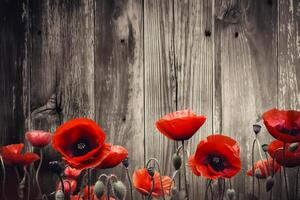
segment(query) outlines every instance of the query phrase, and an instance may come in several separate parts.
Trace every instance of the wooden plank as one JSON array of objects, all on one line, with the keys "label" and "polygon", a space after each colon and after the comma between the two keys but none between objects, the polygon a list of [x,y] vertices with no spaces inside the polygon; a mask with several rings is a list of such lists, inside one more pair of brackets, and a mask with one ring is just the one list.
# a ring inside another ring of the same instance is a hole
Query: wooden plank
[{"label": "wooden plank", "polygon": [[[143,24],[142,17],[143,5],[141,0],[132,0],[128,1],[118,0],[105,0],[96,2],[95,31],[95,111],[96,119],[108,135],[107,142],[117,145],[121,145],[128,149],[130,161],[130,173],[132,174],[134,170],[143,167],[144,163],[144,120],[143,63]],[[122,164],[114,169],[104,171],[108,173],[114,173],[123,180],[126,180],[125,173]],[[138,200],[137,192],[134,197]]]},{"label": "wooden plank", "polygon": [[[284,109],[291,109],[300,110],[300,39],[300,5],[298,0],[285,1],[279,0],[279,10],[278,19],[279,23],[278,34],[278,97],[278,104],[279,108]],[[295,194],[296,169],[287,169],[288,178],[289,190],[290,199],[295,199]]]},{"label": "wooden plank", "polygon": [[[213,21],[212,11],[213,11],[212,1],[184,0],[186,1],[176,0],[174,3],[174,44],[175,48],[174,55],[175,64],[178,75],[177,83],[178,87],[178,92],[177,96],[178,102],[178,109],[185,109],[189,108],[198,114],[201,114],[207,116],[207,120],[203,127],[187,142],[189,151],[192,155],[193,154],[200,140],[206,138],[206,136],[212,133],[212,129],[213,87],[213,35],[213,29],[212,25]],[[192,174],[190,170],[188,170],[188,176],[190,199],[197,199],[204,198],[205,190],[198,188],[205,188],[205,180]]]},{"label": "wooden plank", "polygon": [[[216,127],[220,127],[219,131],[234,138],[240,143],[241,149],[241,157],[243,169],[235,179],[234,177],[233,186],[237,193],[237,199],[247,199],[247,195],[251,194],[251,178],[245,176],[246,169],[251,168],[251,142],[254,137],[252,130],[252,124],[260,120],[261,114],[272,107],[276,107],[277,101],[277,65],[276,61],[277,41],[277,5],[271,1],[263,1],[259,0],[251,1],[241,0],[243,1],[215,1],[215,38],[215,68],[216,80],[220,80],[215,84],[220,86],[219,93],[216,93],[215,101],[221,101],[215,105],[222,105],[218,112],[221,112],[221,118],[219,122],[214,122]],[[267,143],[271,138],[264,128],[263,131],[259,136],[260,141]],[[261,192],[261,199],[266,199],[267,195],[262,185]],[[259,159],[258,154],[256,154],[257,161]]]},{"label": "wooden plank", "polygon": [[158,131],[155,126],[155,122],[164,115],[177,109],[177,71],[174,59],[174,40],[172,36],[173,26],[173,4],[171,0],[165,1],[154,0],[152,1],[144,1],[144,83],[145,129],[145,158],[148,159],[155,156],[160,162],[163,175],[167,175],[171,176],[173,171],[171,158],[175,150],[175,142],[171,141],[161,134]]},{"label": "wooden plank", "polygon": [[[73,118],[82,117],[94,118],[94,5],[92,0],[58,1],[31,1],[30,8],[30,13],[32,23],[31,28],[32,43],[31,80],[31,91],[30,95],[31,109],[31,129],[41,129],[53,132],[60,123]],[[45,168],[40,179],[43,191],[48,194],[53,191],[56,180]],[[59,158],[50,147],[46,150],[45,165],[51,160]]]}]

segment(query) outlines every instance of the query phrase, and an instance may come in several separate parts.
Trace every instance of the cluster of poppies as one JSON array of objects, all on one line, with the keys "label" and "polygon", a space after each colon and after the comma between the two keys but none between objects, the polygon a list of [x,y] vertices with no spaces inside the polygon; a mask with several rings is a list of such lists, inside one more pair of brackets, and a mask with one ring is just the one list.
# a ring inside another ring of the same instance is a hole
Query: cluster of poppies
[{"label": "cluster of poppies", "polygon": [[[19,180],[18,195],[20,199],[24,198],[23,190],[26,181],[30,187],[30,174],[27,170],[27,166],[40,159],[36,172],[35,177],[40,199],[48,197],[41,190],[38,179],[43,157],[43,148],[52,142],[52,147],[61,154],[63,162],[55,161],[49,163],[49,169],[58,176],[55,195],[56,199],[77,199],[81,200],[100,199],[125,199],[127,191],[125,184],[114,175],[101,174],[95,183],[91,184],[91,174],[99,169],[113,168],[122,163],[126,172],[129,185],[130,196],[133,200],[132,185],[141,194],[150,198],[163,198],[167,195],[177,198],[189,199],[189,194],[186,171],[186,164],[194,175],[203,177],[209,180],[209,185],[215,180],[223,180],[232,178],[241,170],[240,149],[238,142],[229,136],[215,133],[200,141],[195,152],[187,158],[186,140],[188,140],[199,130],[206,120],[205,116],[197,115],[190,110],[181,110],[166,115],[156,122],[156,126],[160,133],[179,144],[181,144],[172,158],[173,165],[175,170],[173,176],[162,176],[159,161],[154,158],[150,158],[143,167],[134,171],[132,177],[129,173],[129,165],[128,152],[124,147],[106,143],[106,134],[93,120],[82,118],[74,119],[66,122],[57,128],[54,134],[42,131],[33,131],[26,133],[26,138],[32,146],[39,149],[39,154],[28,152],[22,154],[23,144],[16,144],[0,147],[1,162],[14,167],[19,178],[17,166],[23,166],[24,172],[24,178]],[[274,184],[274,175],[282,167],[295,167],[300,165],[300,150],[299,146],[300,136],[300,112],[290,110],[286,111],[273,109],[263,113],[263,121],[269,133],[277,139],[268,144],[260,145],[257,136],[261,128],[258,124],[253,126],[255,136],[253,147],[256,142],[265,153],[266,158],[252,163],[252,168],[247,171],[247,175],[262,179],[267,179],[267,191],[271,190]],[[184,180],[184,191],[177,190],[175,178],[180,170],[183,170]],[[233,188],[229,188],[226,193],[228,199],[234,199],[235,193]],[[223,199],[225,190],[220,194]],[[29,198],[30,189],[26,189]],[[5,168],[2,164],[3,173],[5,174]],[[3,189],[6,185],[3,180]],[[82,184],[77,184],[80,179]],[[3,191],[4,196],[5,200],[5,191]]]}]

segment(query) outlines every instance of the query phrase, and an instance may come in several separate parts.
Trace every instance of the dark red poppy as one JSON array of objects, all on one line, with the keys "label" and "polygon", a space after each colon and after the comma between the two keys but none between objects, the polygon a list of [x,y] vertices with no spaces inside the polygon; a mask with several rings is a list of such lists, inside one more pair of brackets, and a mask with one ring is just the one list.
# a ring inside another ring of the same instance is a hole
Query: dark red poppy
[{"label": "dark red poppy", "polygon": [[214,135],[208,136],[206,140],[202,140],[198,145],[195,154],[190,157],[188,162],[189,166],[193,173],[197,176],[203,176],[210,179],[215,179],[220,177],[227,178],[231,178],[239,172],[241,168],[240,153],[239,146],[237,142],[231,138],[223,135]]},{"label": "dark red poppy", "polygon": [[[273,172],[273,159],[268,159],[263,160],[260,160],[255,163],[254,164],[254,172],[256,172],[258,170],[259,173],[256,174],[257,178],[264,179],[268,177],[268,176],[272,176]],[[280,165],[278,163],[274,162],[274,174],[278,171],[280,170]],[[246,174],[248,176],[253,176],[253,170],[252,168],[248,170]]]},{"label": "dark red poppy", "polygon": [[39,130],[35,130],[33,131],[27,132],[25,135],[26,139],[30,142],[32,146],[40,148],[47,146],[51,141],[52,137],[52,135],[51,133]]},{"label": "dark red poppy", "polygon": [[73,168],[69,166],[67,166],[64,171],[65,176],[70,179],[75,179],[81,174],[82,170],[80,170]]},{"label": "dark red poppy", "polygon": [[[63,182],[64,186],[64,190],[67,195],[73,194],[76,189],[77,185],[77,181],[73,179],[64,179]],[[61,186],[61,182],[59,180],[57,183],[56,190],[62,190]]]},{"label": "dark red poppy", "polygon": [[295,167],[300,165],[300,148],[298,148],[294,151],[289,151],[288,148],[290,145],[290,143],[286,143],[285,158],[284,162],[283,160],[283,152],[284,142],[277,140],[275,140],[269,144],[268,147],[268,152],[270,156],[274,159],[274,154],[276,150],[280,148],[283,150],[278,150],[276,154],[276,159],[277,163],[283,166],[288,167]]},{"label": "dark red poppy", "polygon": [[122,162],[128,155],[128,153],[127,149],[121,146],[115,145],[111,145],[110,148],[110,150],[107,157],[101,163],[98,167],[99,168],[103,169],[112,168],[116,166]]},{"label": "dark red poppy", "polygon": [[162,118],[157,121],[156,124],[157,129],[163,134],[169,138],[175,140],[187,140],[193,136],[204,123],[206,121],[206,117],[204,116],[198,116],[193,112],[190,110],[180,110],[182,111],[177,111],[166,115]]},{"label": "dark red poppy", "polygon": [[39,156],[37,154],[29,152],[27,152],[23,154],[21,153],[23,149],[24,145],[24,144],[20,143],[22,144],[15,144],[4,146],[0,148],[0,153],[2,157],[4,162],[9,165],[20,165],[25,166],[29,165],[34,162],[34,161],[39,160]]},{"label": "dark red poppy", "polygon": [[275,138],[281,141],[288,142],[296,142],[300,141],[300,112],[294,110],[290,110],[284,111],[286,110],[271,109],[263,114],[263,117],[264,123],[269,133]]},{"label": "dark red poppy", "polygon": [[92,120],[83,118],[71,120],[58,127],[53,137],[53,146],[58,152],[62,154],[64,160],[72,167],[78,169],[83,169],[92,168],[97,166],[102,163],[108,154],[110,150],[110,146],[104,143],[106,135],[100,127]]},{"label": "dark red poppy", "polygon": [[[145,168],[134,171],[133,178],[132,177],[134,187],[143,195],[149,195],[151,191],[152,187],[152,178],[149,174],[146,168]],[[157,198],[158,197],[162,196],[163,192],[162,191],[160,177],[159,173],[156,170],[153,177],[154,179],[154,188],[152,192],[152,196]],[[170,188],[172,184],[171,178],[167,176],[162,176],[162,183],[164,194],[165,195],[169,195]]]}]

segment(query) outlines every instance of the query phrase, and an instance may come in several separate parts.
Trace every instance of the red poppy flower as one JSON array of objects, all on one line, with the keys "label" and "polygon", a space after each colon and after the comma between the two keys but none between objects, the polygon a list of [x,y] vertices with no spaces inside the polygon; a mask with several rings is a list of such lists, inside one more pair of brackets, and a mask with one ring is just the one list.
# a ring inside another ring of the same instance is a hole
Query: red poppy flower
[{"label": "red poppy flower", "polygon": [[[142,169],[140,169],[135,171],[133,175],[133,182],[134,186],[141,194],[145,195],[149,195],[151,191],[152,187],[152,178],[149,174],[146,168]],[[153,178],[154,178],[154,188],[152,194],[152,196],[157,198],[158,197],[162,196],[162,191],[160,177],[159,173],[155,171]],[[163,190],[165,195],[169,195],[169,191],[172,184],[171,178],[167,176],[162,176],[162,182]]]},{"label": "red poppy flower", "polygon": [[[273,173],[273,159],[266,159],[264,160],[260,160],[255,163],[254,164],[254,172],[258,170],[259,170],[259,174],[258,178],[263,179],[267,178],[267,177],[272,175]],[[276,162],[274,162],[274,174],[280,169],[280,165]],[[248,176],[253,176],[253,170],[252,168],[248,170],[246,174]]]},{"label": "red poppy flower", "polygon": [[[76,189],[77,185],[77,181],[73,179],[64,179],[63,182],[64,186],[64,190],[67,195],[74,193],[74,192]],[[58,180],[56,190],[62,190],[61,186],[61,182],[59,181]]]},{"label": "red poppy flower", "polygon": [[33,131],[27,132],[25,135],[26,139],[30,142],[32,146],[40,148],[47,146],[51,141],[52,137],[52,135],[51,133],[39,130],[35,130]]},{"label": "red poppy flower", "polygon": [[220,177],[227,178],[231,178],[239,172],[241,168],[240,154],[239,147],[237,142],[231,138],[223,135],[212,135],[208,136],[206,140],[202,140],[198,145],[195,154],[190,157],[188,162],[189,166],[193,173],[197,176],[203,176],[210,179],[215,179]]},{"label": "red poppy flower", "polygon": [[15,144],[4,146],[0,148],[0,153],[2,157],[4,162],[9,165],[19,165],[26,166],[32,163],[37,160],[39,160],[39,156],[37,154],[29,152],[22,154],[21,153],[24,146],[24,144],[20,143],[22,144]]},{"label": "red poppy flower", "polygon": [[64,171],[65,176],[70,179],[75,179],[81,174],[82,170],[77,170],[79,169],[72,168],[69,166],[67,166]]},{"label": "red poppy flower", "polygon": [[[295,167],[300,165],[300,148],[298,148],[294,151],[293,152],[288,150],[290,143],[286,143],[285,158],[284,162],[283,160],[283,150],[278,150],[276,154],[276,159],[277,163],[283,166],[288,167]],[[268,145],[268,152],[273,159],[274,159],[274,154],[277,149],[285,147],[284,146],[284,142],[277,140],[275,140]]]},{"label": "red poppy flower", "polygon": [[103,161],[98,167],[99,168],[103,169],[112,168],[116,166],[122,162],[128,155],[128,151],[124,147],[115,145],[112,145],[110,148],[110,150],[107,156]]},{"label": "red poppy flower", "polygon": [[300,112],[293,110],[287,110],[289,111],[275,109],[271,109],[263,114],[263,117],[264,123],[267,129],[272,136],[277,139],[281,141],[288,142],[296,142],[300,141]]},{"label": "red poppy flower", "polygon": [[83,169],[92,168],[97,166],[102,163],[108,154],[110,150],[110,146],[104,143],[106,135],[100,127],[92,120],[83,118],[71,120],[58,127],[54,135],[53,140],[53,146],[58,152],[62,154],[64,160],[72,167],[78,169]]},{"label": "red poppy flower", "polygon": [[187,140],[193,136],[197,131],[204,123],[206,121],[206,117],[204,116],[198,116],[193,112],[190,110],[180,110],[182,111],[177,111],[166,115],[162,118],[156,122],[156,126],[159,131],[166,136],[171,139],[176,140]]}]

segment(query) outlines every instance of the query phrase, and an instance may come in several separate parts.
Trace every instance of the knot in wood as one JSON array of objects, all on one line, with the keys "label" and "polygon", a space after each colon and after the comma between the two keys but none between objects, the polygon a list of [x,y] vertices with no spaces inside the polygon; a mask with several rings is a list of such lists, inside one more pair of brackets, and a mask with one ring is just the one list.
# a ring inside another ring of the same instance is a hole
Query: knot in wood
[{"label": "knot in wood", "polygon": [[240,22],[241,18],[241,13],[238,8],[228,8],[224,14],[224,18],[223,16],[224,21],[230,24],[236,24]]}]

